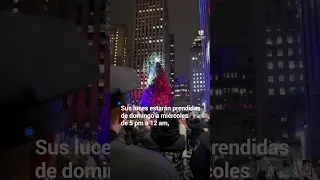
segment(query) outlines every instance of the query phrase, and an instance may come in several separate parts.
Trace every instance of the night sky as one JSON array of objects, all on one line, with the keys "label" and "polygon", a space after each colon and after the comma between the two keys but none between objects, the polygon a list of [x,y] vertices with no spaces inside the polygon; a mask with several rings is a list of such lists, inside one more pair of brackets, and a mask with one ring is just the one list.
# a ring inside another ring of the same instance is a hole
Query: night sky
[{"label": "night sky", "polygon": [[[168,0],[169,16],[169,26],[170,32],[175,35],[175,40],[176,54],[175,58],[176,66],[176,76],[188,76],[188,71],[189,49],[191,46],[193,41],[196,36],[199,29],[199,13],[198,0]],[[128,41],[128,49],[132,49],[132,37],[134,25],[135,0],[111,0],[111,25],[116,24],[126,24],[129,30]]]}]

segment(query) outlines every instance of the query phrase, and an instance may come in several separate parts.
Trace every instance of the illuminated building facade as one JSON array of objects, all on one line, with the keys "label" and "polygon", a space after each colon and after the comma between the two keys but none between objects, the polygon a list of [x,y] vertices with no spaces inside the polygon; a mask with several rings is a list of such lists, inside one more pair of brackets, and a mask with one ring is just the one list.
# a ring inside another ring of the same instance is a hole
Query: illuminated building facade
[{"label": "illuminated building facade", "polygon": [[124,25],[115,25],[110,28],[110,46],[111,64],[112,64],[116,66],[129,66],[129,63],[127,51],[127,36],[128,30],[126,26]]},{"label": "illuminated building facade", "polygon": [[170,69],[170,76],[169,74],[170,78],[170,85],[172,92],[173,95],[175,84],[175,50],[174,39],[174,35],[172,34],[171,33],[169,38],[170,46],[169,53]]},{"label": "illuminated building facade", "polygon": [[190,94],[189,81],[183,78],[185,77],[181,76],[175,79],[174,101],[174,105],[177,107],[185,107],[191,104]]},{"label": "illuminated building facade", "polygon": [[209,24],[210,26],[210,0],[199,0],[200,23],[200,30],[204,33],[199,35],[203,36],[202,37],[202,48],[204,71],[204,79],[206,86],[204,92],[204,97],[205,111],[208,112],[210,111],[210,29]]},{"label": "illuminated building facade", "polygon": [[156,53],[161,55],[164,59],[165,70],[166,70],[168,80],[169,78],[170,66],[168,61],[169,43],[168,19],[167,2],[166,0],[136,0],[135,25],[134,35],[133,56],[133,67],[141,78],[143,80],[141,88],[136,90],[132,93],[132,104],[139,104],[143,90],[146,88],[146,80],[144,80],[146,75],[143,74],[144,63],[148,57],[149,58],[152,53]]},{"label": "illuminated building facade", "polygon": [[201,39],[198,38],[198,35],[197,37],[194,41],[192,47],[190,48],[189,55],[189,68],[190,88],[191,100],[191,104],[195,106],[199,106],[201,107],[206,105],[205,100],[206,102],[205,93],[207,84],[205,82],[205,75],[206,77],[203,57],[202,44]]},{"label": "illuminated building facade", "polygon": [[310,159],[316,166],[320,167],[320,139],[319,135],[320,123],[319,113],[318,113],[320,106],[320,63],[319,44],[320,38],[319,34],[320,24],[318,18],[320,14],[320,2],[315,0],[307,0],[301,2],[301,6],[302,24],[304,28],[302,30],[303,53],[304,55],[302,59],[304,59],[305,71],[306,83],[305,81],[306,91],[306,103],[307,117],[305,121],[305,128],[300,130],[304,131],[299,135],[303,135],[306,141],[306,145],[305,150],[306,159]]},{"label": "illuminated building facade", "polygon": [[[306,115],[304,99],[305,91],[304,60],[302,51],[301,30],[300,0],[280,1],[282,0],[267,0],[269,1],[259,2],[253,1],[254,6],[262,10],[258,13],[253,11],[256,15],[254,31],[251,32],[254,37],[254,43],[257,45],[255,57],[257,76],[257,93],[258,119],[259,123],[258,131],[261,132],[261,137],[270,139],[270,141],[277,141],[284,142],[290,145],[292,151],[300,151],[301,147],[301,140],[297,136],[297,132],[303,128]],[[298,156],[302,156],[301,151]]]},{"label": "illuminated building facade", "polygon": [[[242,142],[246,138],[252,138],[256,137],[257,130],[256,127],[256,94],[255,77],[254,64],[251,62],[247,62],[245,66],[235,66],[224,69],[222,61],[225,59],[218,54],[213,59],[214,66],[211,70],[212,76],[212,80],[211,84],[215,88],[210,90],[211,98],[211,118],[214,119],[212,125],[213,131],[219,133],[220,140],[231,140],[237,142]],[[229,129],[230,131],[224,132],[225,129]]]}]

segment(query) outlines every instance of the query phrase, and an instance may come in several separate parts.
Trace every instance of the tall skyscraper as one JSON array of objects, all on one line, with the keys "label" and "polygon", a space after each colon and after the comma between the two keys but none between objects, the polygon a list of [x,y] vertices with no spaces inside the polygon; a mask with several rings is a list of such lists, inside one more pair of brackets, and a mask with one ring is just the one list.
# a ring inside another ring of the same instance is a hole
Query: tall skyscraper
[{"label": "tall skyscraper", "polygon": [[319,113],[318,113],[320,106],[320,65],[319,42],[320,38],[319,34],[320,24],[318,20],[320,13],[320,2],[315,0],[307,0],[305,1],[301,1],[301,6],[302,24],[304,28],[302,30],[303,54],[304,55],[302,59],[304,60],[305,70],[306,84],[305,82],[306,90],[306,101],[305,99],[307,113],[307,117],[305,121],[305,125],[304,129],[300,129],[302,132],[299,134],[303,140],[307,141],[304,148],[306,159],[311,159],[314,164],[319,167],[320,165],[320,140],[319,136],[320,122]]},{"label": "tall skyscraper", "polygon": [[[230,0],[226,1],[213,1],[211,7],[211,24],[210,34],[215,36],[215,41],[210,43],[213,54],[218,60],[211,61],[211,68],[216,63],[222,63],[221,68],[224,71],[237,64],[237,67],[242,67],[250,61],[254,63],[255,69],[257,108],[256,129],[259,139],[266,138],[272,142],[281,142],[288,143],[292,151],[300,151],[300,138],[295,137],[297,133],[304,125],[305,114],[303,98],[304,96],[304,77],[303,73],[304,67],[300,39],[300,28],[299,1],[291,1],[273,0],[259,1],[251,0],[245,1]],[[211,85],[215,88],[214,81],[214,77],[212,77]],[[224,16],[223,21],[220,17]]]},{"label": "tall skyscraper", "polygon": [[200,22],[200,34],[202,41],[202,48],[204,71],[204,79],[206,86],[204,92],[204,97],[205,111],[208,112],[210,111],[210,26],[210,0],[199,0],[199,4]]},{"label": "tall skyscraper", "polygon": [[189,81],[182,76],[179,76],[179,77],[175,79],[175,83],[174,98],[174,105],[177,107],[185,107],[189,105],[190,105],[190,94]]},{"label": "tall skyscraper", "polygon": [[132,93],[132,98],[134,104],[139,104],[142,93],[146,86],[146,79],[143,73],[143,67],[144,63],[149,56],[153,53],[157,53],[161,55],[164,59],[163,66],[164,64],[167,75],[168,80],[169,78],[170,67],[169,56],[169,40],[168,21],[167,0],[136,0],[135,25],[134,36],[133,43],[134,41],[133,50],[134,55],[133,58],[133,67],[141,78],[142,80],[142,88],[138,89]]},{"label": "tall skyscraper", "polygon": [[170,40],[169,38],[170,46],[169,52],[170,68],[170,86],[173,94],[174,91],[175,83],[175,51],[174,34],[170,34]]},{"label": "tall skyscraper", "polygon": [[110,28],[110,46],[111,64],[112,64],[116,66],[128,66],[129,64],[129,62],[127,52],[127,36],[128,30],[126,26],[124,25],[115,25]]},{"label": "tall skyscraper", "polygon": [[190,88],[191,100],[191,104],[195,106],[205,106],[206,102],[205,95],[205,91],[207,84],[205,84],[205,70],[203,58],[202,45],[201,39],[197,38],[199,37],[197,36],[194,41],[192,47],[190,48],[189,55],[189,68]]},{"label": "tall skyscraper", "polygon": [[70,110],[74,111],[74,116],[77,121],[97,121],[102,107],[104,103],[105,91],[109,84],[109,75],[110,53],[109,49],[110,31],[110,17],[108,17],[109,13],[108,11],[110,7],[110,0],[99,0],[97,1],[82,1],[81,3],[74,1],[72,1],[76,4],[69,5],[72,7],[69,16],[74,18],[73,21],[79,26],[79,30],[85,34],[88,38],[88,44],[93,47],[96,51],[99,58],[96,60],[100,62],[99,68],[101,74],[101,78],[98,83],[92,84],[85,89],[74,93],[69,97],[71,100]]},{"label": "tall skyscraper", "polygon": [[300,21],[301,17],[299,13],[300,9],[300,0],[289,1],[270,0],[263,2],[253,2],[259,11],[255,11],[256,32],[252,32],[257,36],[255,42],[258,48],[255,56],[257,67],[257,74],[258,116],[260,123],[259,130],[265,138],[275,141],[279,141],[287,143],[296,151],[300,151],[301,141],[296,135],[298,131],[303,128],[306,116],[304,98],[305,89],[303,57],[301,47],[301,25]]}]

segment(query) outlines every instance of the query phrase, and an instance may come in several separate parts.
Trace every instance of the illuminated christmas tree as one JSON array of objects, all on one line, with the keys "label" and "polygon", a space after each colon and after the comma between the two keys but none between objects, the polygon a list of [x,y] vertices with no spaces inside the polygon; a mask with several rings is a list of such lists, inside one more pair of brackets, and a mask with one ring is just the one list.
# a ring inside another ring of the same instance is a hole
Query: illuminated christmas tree
[{"label": "illuminated christmas tree", "polygon": [[147,83],[148,87],[144,90],[141,99],[141,106],[146,107],[153,107],[157,106],[166,107],[171,106],[171,101],[172,99],[170,85],[163,67],[162,58],[161,58],[155,54],[153,54],[148,60],[147,66],[145,66],[146,71],[148,71],[148,79]]}]

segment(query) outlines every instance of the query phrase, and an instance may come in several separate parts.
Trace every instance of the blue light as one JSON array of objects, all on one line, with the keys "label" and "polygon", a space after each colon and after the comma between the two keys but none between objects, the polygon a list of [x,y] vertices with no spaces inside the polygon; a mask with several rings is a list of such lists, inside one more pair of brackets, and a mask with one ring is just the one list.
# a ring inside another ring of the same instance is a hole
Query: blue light
[{"label": "blue light", "polygon": [[119,100],[118,105],[121,105],[121,102]]},{"label": "blue light", "polygon": [[34,131],[33,128],[29,127],[25,129],[25,132],[24,132],[27,137],[32,137],[34,135]]}]

